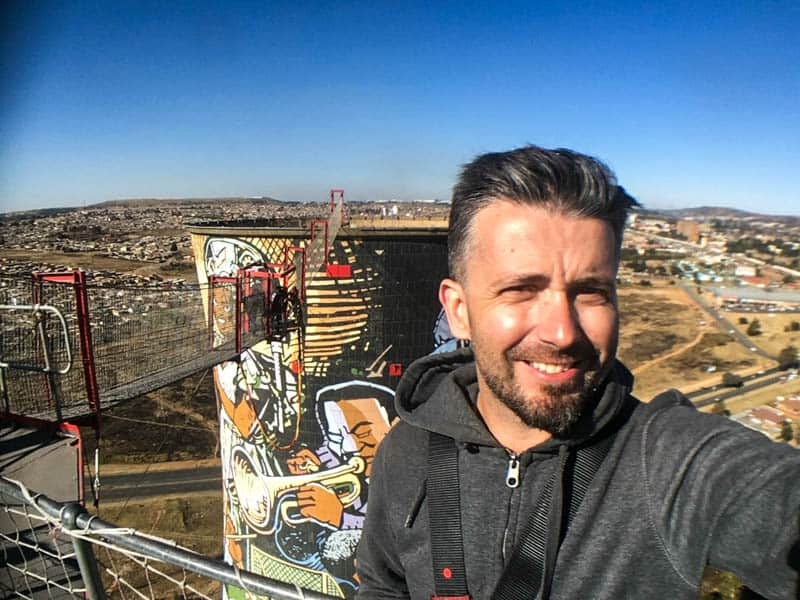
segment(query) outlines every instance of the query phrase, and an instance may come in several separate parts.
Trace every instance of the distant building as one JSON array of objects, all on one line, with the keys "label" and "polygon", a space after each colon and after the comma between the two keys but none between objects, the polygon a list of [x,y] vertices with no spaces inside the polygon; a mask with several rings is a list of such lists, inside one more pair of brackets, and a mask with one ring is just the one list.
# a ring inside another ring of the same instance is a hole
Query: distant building
[{"label": "distant building", "polygon": [[749,265],[736,265],[734,272],[734,276],[739,277],[755,277],[757,273],[756,267]]},{"label": "distant building", "polygon": [[769,282],[769,280],[763,277],[751,276],[743,276],[739,278],[743,284],[759,288],[766,288]]},{"label": "distant building", "polygon": [[800,419],[800,396],[791,396],[778,401],[777,405],[784,413],[788,417],[796,420]]},{"label": "distant building", "polygon": [[761,406],[751,410],[751,415],[758,419],[771,422],[775,424],[779,424],[785,421],[787,417],[780,411],[769,406]]}]

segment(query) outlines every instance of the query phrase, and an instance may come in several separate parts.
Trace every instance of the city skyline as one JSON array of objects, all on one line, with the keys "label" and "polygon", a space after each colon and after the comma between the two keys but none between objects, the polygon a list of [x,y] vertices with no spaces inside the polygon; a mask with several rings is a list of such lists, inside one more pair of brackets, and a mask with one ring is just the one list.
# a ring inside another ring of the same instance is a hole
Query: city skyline
[{"label": "city skyline", "polygon": [[792,181],[800,158],[800,48],[794,39],[800,22],[800,6],[789,2],[738,2],[724,6],[554,3],[455,4],[443,3],[342,3],[169,3],[145,2],[38,4],[12,1],[1,6],[5,85],[0,97],[0,212],[87,205],[123,198],[270,197],[288,201],[323,201],[330,188],[345,188],[349,201],[448,199],[459,167],[478,154],[533,143],[548,147],[566,147],[597,156],[615,170],[622,185],[649,209],[720,206],[773,215],[797,215],[800,196]]}]

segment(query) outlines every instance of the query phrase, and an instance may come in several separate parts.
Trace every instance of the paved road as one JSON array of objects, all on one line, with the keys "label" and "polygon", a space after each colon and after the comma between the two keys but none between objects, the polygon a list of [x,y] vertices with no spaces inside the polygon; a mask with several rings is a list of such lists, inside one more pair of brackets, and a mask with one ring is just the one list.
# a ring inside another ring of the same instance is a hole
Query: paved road
[{"label": "paved road", "polygon": [[[138,498],[159,496],[169,494],[182,494],[196,492],[222,491],[221,470],[219,466],[203,466],[165,470],[161,469],[141,473],[104,475],[101,466],[100,475],[100,501],[113,501]],[[86,490],[87,498],[91,496],[91,481],[87,479],[86,484]]]},{"label": "paved road", "polygon": [[776,360],[776,358],[757,347],[753,340],[748,336],[736,329],[728,320],[724,314],[713,306],[706,303],[701,296],[697,293],[695,285],[691,285],[685,282],[680,282],[679,284],[694,302],[712,318],[716,321],[720,328],[743,346],[752,352],[770,360]]},{"label": "paved road", "polygon": [[743,377],[744,384],[738,388],[725,387],[721,385],[711,387],[711,388],[698,390],[687,395],[697,407],[701,407],[749,393],[778,382],[783,373],[776,368],[759,374]]}]

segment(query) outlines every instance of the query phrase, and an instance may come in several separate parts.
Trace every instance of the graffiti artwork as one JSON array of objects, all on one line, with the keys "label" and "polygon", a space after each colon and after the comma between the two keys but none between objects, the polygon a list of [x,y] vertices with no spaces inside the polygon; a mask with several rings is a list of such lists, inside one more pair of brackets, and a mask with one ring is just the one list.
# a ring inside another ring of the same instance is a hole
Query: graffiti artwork
[{"label": "graffiti artwork", "polygon": [[[214,379],[218,398],[224,502],[224,559],[238,567],[336,597],[353,598],[357,589],[355,559],[367,504],[370,475],[376,448],[396,420],[393,390],[405,366],[441,342],[432,333],[440,309],[435,291],[445,271],[444,234],[409,240],[394,236],[386,238],[355,235],[337,237],[329,250],[331,259],[350,267],[335,277],[306,273],[305,306],[281,309],[280,328],[270,322],[258,330],[262,307],[273,317],[268,300],[251,301],[249,315],[241,321],[249,331],[265,334],[242,351],[238,358],[215,367]],[[274,232],[257,237],[206,235],[193,231],[194,255],[204,257],[197,270],[202,283],[212,276],[231,277],[254,265],[274,265],[285,259],[287,248],[303,246],[304,240]],[[213,288],[213,340],[218,345],[230,339],[235,310],[230,290]],[[296,274],[282,278],[274,276],[287,291],[296,285]],[[245,598],[243,591],[231,586],[223,594],[229,598]],[[276,292],[272,282],[261,289]]]}]

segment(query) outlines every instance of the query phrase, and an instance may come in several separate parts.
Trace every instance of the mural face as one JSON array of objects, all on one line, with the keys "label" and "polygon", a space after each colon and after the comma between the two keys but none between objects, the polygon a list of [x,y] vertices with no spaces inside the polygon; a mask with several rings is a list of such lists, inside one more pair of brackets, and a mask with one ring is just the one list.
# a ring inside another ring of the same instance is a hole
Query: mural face
[{"label": "mural face", "polygon": [[[273,298],[244,298],[242,326],[262,335],[235,360],[216,366],[214,375],[219,407],[224,499],[225,559],[236,566],[337,597],[352,598],[356,593],[355,558],[366,510],[369,480],[376,449],[396,418],[393,389],[406,365],[442,343],[440,330],[435,340],[433,331],[440,309],[437,298],[438,283],[446,272],[445,233],[422,241],[349,239],[335,241],[329,253],[333,261],[350,267],[333,278],[321,273],[306,273],[305,305],[282,310],[275,321],[273,285],[252,288],[273,291]],[[243,268],[293,262],[286,250],[302,246],[306,240],[277,237],[192,237],[196,256],[204,256],[198,271],[201,284],[212,275],[233,278]],[[235,332],[235,289],[227,284],[210,287],[214,344],[229,343]],[[294,273],[282,279],[279,267],[274,274],[285,290],[296,290]],[[231,587],[224,591],[227,598],[245,598],[241,590]],[[264,309],[269,320],[261,321]]]},{"label": "mural face", "polygon": [[329,401],[322,404],[328,425],[325,431],[330,447],[338,456],[360,456],[364,462],[364,474],[369,478],[372,463],[378,444],[388,432],[390,425],[385,409],[376,398],[360,398],[351,400]]}]

